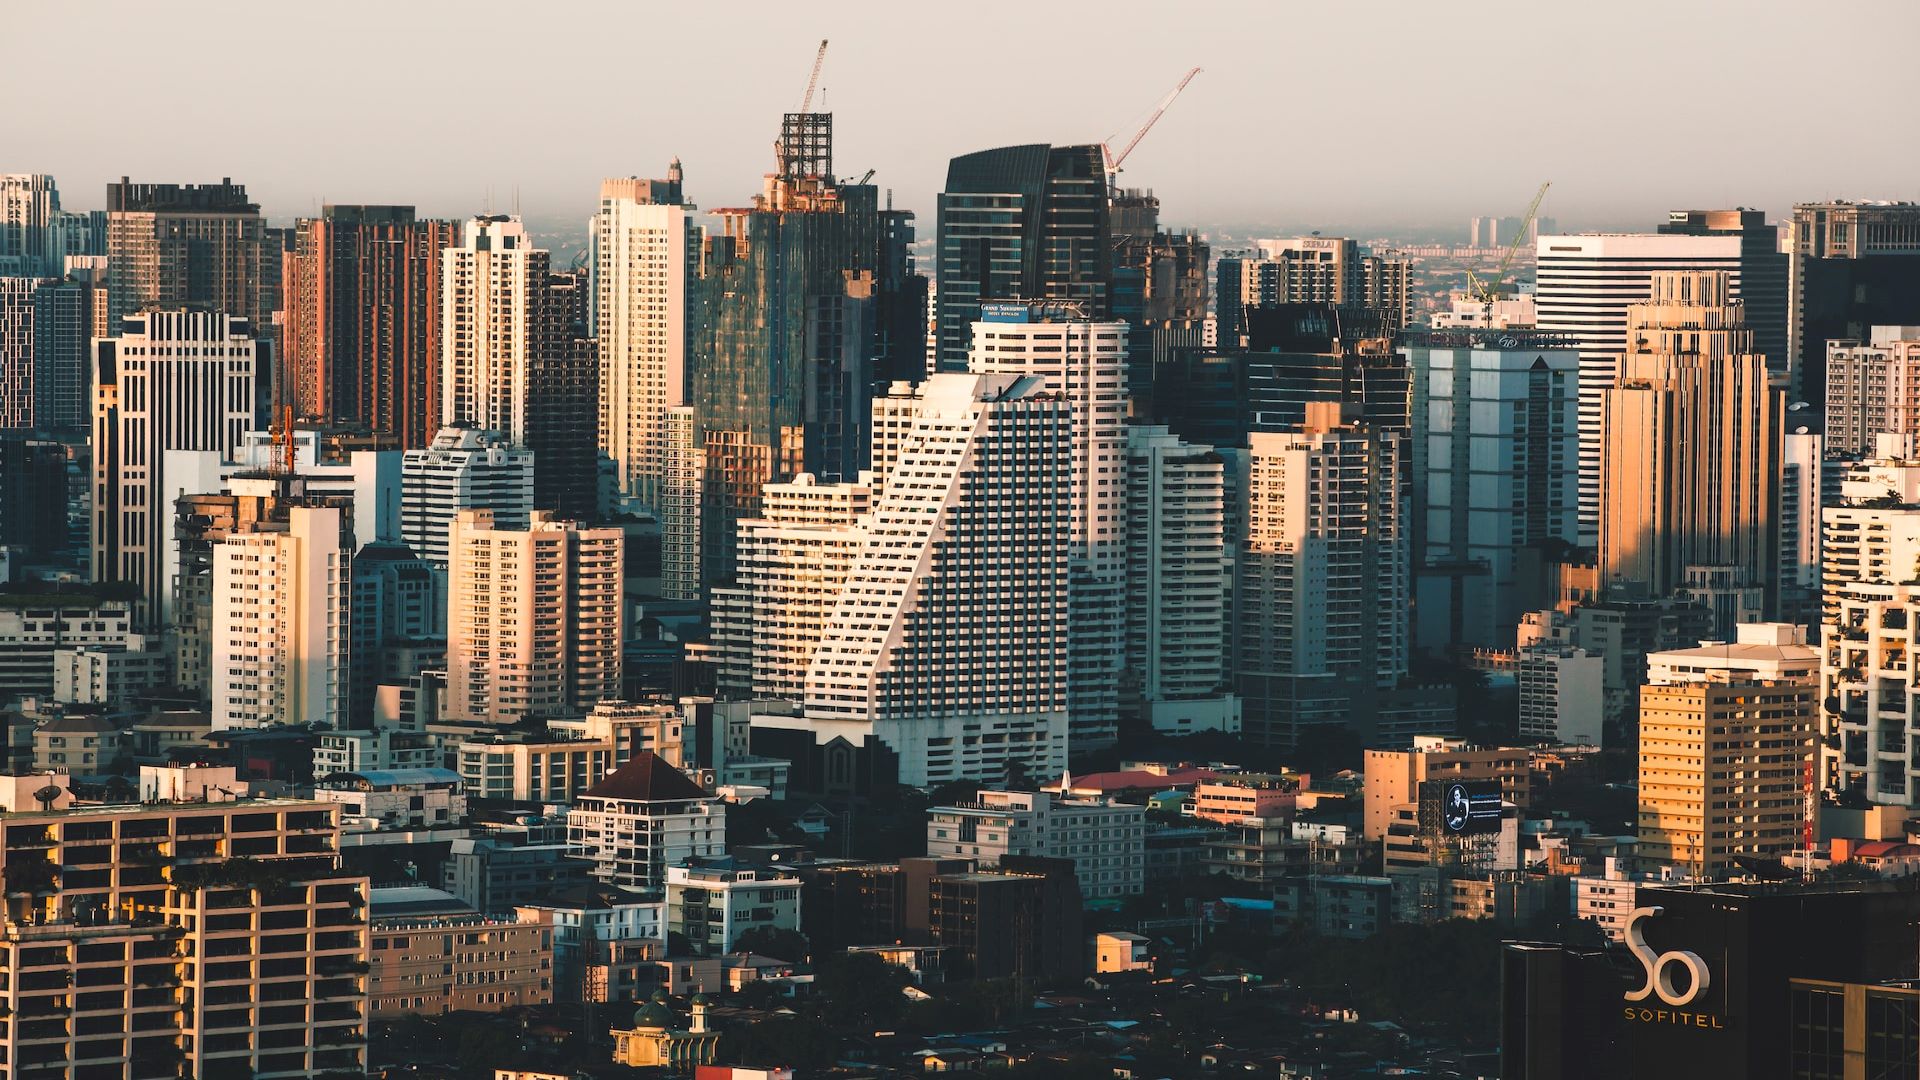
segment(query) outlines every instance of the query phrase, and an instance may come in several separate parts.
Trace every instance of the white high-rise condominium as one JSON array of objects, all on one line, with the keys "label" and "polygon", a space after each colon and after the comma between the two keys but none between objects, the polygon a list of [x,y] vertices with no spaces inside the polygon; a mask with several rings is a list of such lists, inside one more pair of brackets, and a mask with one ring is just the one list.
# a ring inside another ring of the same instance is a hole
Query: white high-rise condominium
[{"label": "white high-rise condominium", "polygon": [[1314,729],[1353,725],[1371,691],[1394,687],[1408,671],[1408,555],[1403,523],[1399,433],[1350,422],[1338,402],[1308,403],[1302,432],[1251,434],[1243,490],[1244,539],[1237,557],[1233,647],[1246,736],[1269,745],[1293,746]]},{"label": "white high-rise condominium", "polygon": [[1825,446],[1830,454],[1864,454],[1872,451],[1877,433],[1920,433],[1920,326],[1874,326],[1867,342],[1836,340],[1827,342]]},{"label": "white high-rise condominium", "polygon": [[1874,804],[1920,806],[1920,761],[1912,752],[1920,743],[1920,721],[1913,712],[1920,690],[1915,659],[1920,656],[1920,434],[1878,434],[1871,458],[1853,466],[1841,485],[1840,502],[1822,510],[1823,614],[1821,661],[1822,739],[1818,753],[1823,788],[1858,791]]},{"label": "white high-rise condominium", "polygon": [[[915,412],[913,427],[901,438],[857,555],[806,676],[804,716],[785,723],[810,730],[816,743],[884,744],[897,756],[900,782],[916,785],[1002,777],[1015,767],[1031,778],[1059,774],[1067,760],[1070,544],[1072,536],[1072,405],[1032,377],[946,373],[932,376],[912,399],[875,402],[875,417]],[[756,717],[756,722],[781,726],[782,718]]]},{"label": "white high-rise condominium", "polygon": [[456,516],[450,538],[447,681],[442,716],[449,720],[508,725],[529,716],[556,716],[582,711],[601,700],[620,698],[622,669],[622,568],[624,541],[622,530],[586,528],[535,510],[526,528],[499,527],[490,511],[469,509]]},{"label": "white high-rise condominium", "polygon": [[1111,745],[1116,738],[1119,706],[1118,681],[1125,654],[1127,535],[1127,323],[1087,321],[1074,304],[1040,303],[986,303],[981,320],[974,323],[968,361],[970,373],[1023,375],[1041,378],[1049,391],[1064,396],[1072,408],[1072,537],[1070,731],[1076,753]]},{"label": "white high-rise condominium", "polygon": [[[228,536],[214,546],[212,645],[212,723],[215,730],[312,723],[343,727],[347,677],[351,539],[346,499],[335,505],[292,506],[285,522],[257,522],[247,531]],[[236,478],[235,489],[262,482]]]},{"label": "white high-rise condominium", "polygon": [[1239,731],[1239,704],[1228,688],[1231,673],[1226,662],[1226,622],[1231,583],[1231,555],[1226,533],[1226,477],[1224,460],[1211,447],[1186,443],[1165,427],[1138,425],[1130,427],[1127,470],[1128,552],[1126,666],[1139,711],[1153,728],[1180,734],[1208,730]]},{"label": "white high-rise condominium", "polygon": [[1579,543],[1590,547],[1598,542],[1602,395],[1613,383],[1620,357],[1627,349],[1627,308],[1649,301],[1654,272],[1681,270],[1725,270],[1734,276],[1734,294],[1737,298],[1742,242],[1739,236],[1699,236],[1664,234],[1594,234],[1586,235],[1543,235],[1537,238],[1536,305],[1538,329],[1569,335],[1580,353]]},{"label": "white high-rise condominium", "polygon": [[503,433],[459,426],[440,429],[429,448],[406,451],[401,468],[400,537],[414,553],[444,571],[448,564],[450,526],[459,512],[470,509],[491,511],[498,528],[523,528],[533,504],[533,453],[513,446]]},{"label": "white high-rise condominium", "polygon": [[803,697],[806,674],[866,533],[859,523],[870,508],[873,494],[866,482],[826,484],[803,472],[787,483],[765,485],[761,517],[738,523],[738,569],[735,583],[715,588],[712,601],[713,640],[720,689],[733,695],[797,701]]},{"label": "white high-rise condominium", "polygon": [[541,346],[547,336],[541,323],[547,286],[548,252],[534,248],[518,217],[485,215],[464,222],[460,246],[442,250],[441,343],[441,424],[463,422],[504,433],[517,444],[525,445],[531,350]]},{"label": "white high-rise condominium", "polygon": [[599,209],[591,221],[594,325],[600,352],[601,377],[599,446],[613,462],[618,497],[636,509],[660,509],[668,443],[667,412],[687,402],[688,279],[700,247],[701,229],[691,224],[691,207],[683,203],[680,163],[674,160],[665,181],[633,178],[608,179],[601,183]]},{"label": "white high-rise condominium", "polygon": [[164,559],[173,532],[175,491],[165,475],[166,450],[211,450],[231,459],[256,423],[256,347],[249,319],[209,312],[152,310],[124,317],[120,336],[96,340],[94,431],[94,505],[91,526],[94,579],[137,586],[136,617],[147,625],[164,625],[171,619],[170,569]]}]

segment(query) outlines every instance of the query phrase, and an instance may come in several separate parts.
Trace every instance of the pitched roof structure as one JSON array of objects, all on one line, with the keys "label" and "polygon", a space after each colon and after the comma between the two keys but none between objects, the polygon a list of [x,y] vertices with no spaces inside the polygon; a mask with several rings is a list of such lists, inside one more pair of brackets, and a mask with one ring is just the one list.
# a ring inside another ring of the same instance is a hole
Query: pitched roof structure
[{"label": "pitched roof structure", "polygon": [[642,802],[657,802],[702,800],[711,798],[697,783],[652,751],[642,751],[583,793],[583,797]]}]

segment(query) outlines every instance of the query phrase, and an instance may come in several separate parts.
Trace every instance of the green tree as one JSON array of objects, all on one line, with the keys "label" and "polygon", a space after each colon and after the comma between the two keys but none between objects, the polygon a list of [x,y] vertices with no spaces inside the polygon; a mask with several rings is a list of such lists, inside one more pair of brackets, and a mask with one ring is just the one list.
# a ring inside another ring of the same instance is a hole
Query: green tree
[{"label": "green tree", "polygon": [[751,952],[795,963],[805,963],[810,955],[810,944],[807,938],[796,930],[781,927],[763,926],[753,928],[741,934],[735,939],[734,950],[740,952]]}]

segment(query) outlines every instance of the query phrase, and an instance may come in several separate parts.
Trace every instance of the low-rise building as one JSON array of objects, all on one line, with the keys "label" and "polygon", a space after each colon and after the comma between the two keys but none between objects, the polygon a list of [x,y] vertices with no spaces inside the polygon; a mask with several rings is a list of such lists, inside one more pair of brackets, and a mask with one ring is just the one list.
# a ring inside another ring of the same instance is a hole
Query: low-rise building
[{"label": "low-rise building", "polygon": [[1153,968],[1150,939],[1142,935],[1120,931],[1096,933],[1092,939],[1093,971],[1099,973],[1151,972]]},{"label": "low-rise building", "polygon": [[335,773],[316,781],[314,798],[340,804],[343,829],[350,831],[388,830],[451,825],[467,818],[467,798],[462,789],[459,775],[439,767]]},{"label": "low-rise building", "polygon": [[432,739],[423,732],[381,727],[373,729],[350,729],[318,733],[314,753],[313,776],[322,778],[341,772],[380,771],[437,768],[443,767],[442,755]]},{"label": "low-rise building", "polygon": [[489,914],[502,914],[571,889],[591,884],[591,864],[571,856],[565,843],[547,843],[516,845],[488,837],[453,839],[443,869],[443,888],[473,909]]},{"label": "low-rise building", "polygon": [[1235,880],[1270,886],[1290,877],[1308,874],[1359,874],[1372,848],[1356,839],[1325,839],[1311,833],[1297,835],[1293,824],[1283,819],[1242,819],[1222,826],[1205,845],[1202,863],[1208,873],[1223,874]]},{"label": "low-rise building", "polygon": [[604,884],[633,889],[658,888],[667,881],[669,867],[687,860],[724,855],[726,804],[710,795],[660,756],[645,750],[583,793],[568,815],[568,848],[592,864],[592,876]]},{"label": "low-rise building", "polygon": [[970,858],[983,868],[997,868],[1008,855],[1062,858],[1073,861],[1083,897],[1090,900],[1138,895],[1145,889],[1145,807],[1103,799],[1060,798],[1043,792],[980,791],[975,803],[931,808],[928,812],[927,847],[928,856]]},{"label": "low-rise building", "polygon": [[57,772],[78,775],[105,773],[121,755],[125,746],[125,732],[120,726],[99,715],[83,713],[72,713],[52,717],[34,730],[34,770],[41,772]]},{"label": "low-rise building", "polygon": [[475,1011],[496,1012],[522,1006],[550,1004],[553,1000],[553,928],[539,911],[528,911],[509,920],[476,914],[376,918],[372,924],[370,999],[374,1017]]},{"label": "low-rise building", "polygon": [[59,703],[119,708],[156,686],[166,683],[171,675],[171,659],[156,638],[130,638],[127,647],[83,646],[53,650],[53,700]]},{"label": "low-rise building", "polygon": [[756,929],[785,929],[798,931],[800,924],[800,879],[770,869],[740,867],[729,859],[717,859],[667,866],[665,884],[668,931],[682,935],[693,952],[704,957],[733,952],[741,935]]},{"label": "low-rise building", "polygon": [[1421,784],[1434,780],[1492,780],[1500,782],[1502,799],[1523,811],[1529,806],[1532,776],[1529,750],[1522,748],[1480,748],[1463,739],[1437,736],[1416,736],[1410,750],[1373,749],[1365,752],[1363,808],[1364,836],[1371,841],[1383,838],[1397,806],[1417,802]]},{"label": "low-rise building", "polygon": [[667,937],[666,908],[663,894],[637,894],[596,885],[568,890],[515,909],[524,918],[536,913],[553,926],[556,1000],[564,1002],[631,1000],[640,986],[639,972],[664,949]]},{"label": "low-rise building", "polygon": [[1199,781],[1193,788],[1191,816],[1212,822],[1227,823],[1244,818],[1281,818],[1290,815],[1294,809],[1299,791],[1306,785],[1308,777],[1289,774],[1244,773],[1223,775]]}]

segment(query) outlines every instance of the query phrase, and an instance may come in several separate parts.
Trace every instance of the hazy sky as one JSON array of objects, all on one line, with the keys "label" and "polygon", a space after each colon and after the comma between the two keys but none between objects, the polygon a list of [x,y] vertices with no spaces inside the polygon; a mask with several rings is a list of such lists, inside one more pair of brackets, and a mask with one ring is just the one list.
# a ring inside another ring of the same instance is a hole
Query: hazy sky
[{"label": "hazy sky", "polygon": [[603,175],[660,175],[671,155],[683,157],[692,199],[708,208],[746,203],[769,168],[779,112],[797,108],[819,38],[832,39],[821,85],[837,125],[837,171],[874,176],[931,229],[932,204],[949,156],[1007,143],[1123,140],[1190,65],[1205,69],[1126,164],[1125,183],[1155,188],[1170,222],[1452,224],[1473,213],[1518,214],[1543,178],[1555,181],[1545,212],[1570,225],[1651,224],[1667,207],[1750,205],[1778,214],[1796,199],[1920,197],[1920,69],[1906,55],[1920,36],[1917,0],[1621,0],[1440,3],[1393,0],[944,1],[687,2],[309,0],[5,3],[0,34],[11,40],[0,73],[0,172],[52,172],[70,208],[99,208],[106,180],[242,181],[276,220],[312,213],[322,201],[412,203],[441,216],[512,208],[545,222],[585,217]]}]

